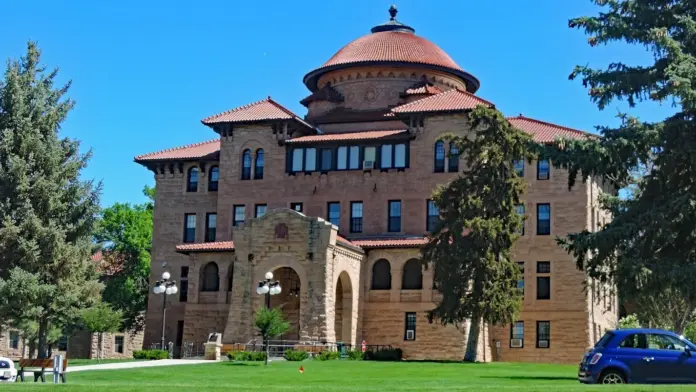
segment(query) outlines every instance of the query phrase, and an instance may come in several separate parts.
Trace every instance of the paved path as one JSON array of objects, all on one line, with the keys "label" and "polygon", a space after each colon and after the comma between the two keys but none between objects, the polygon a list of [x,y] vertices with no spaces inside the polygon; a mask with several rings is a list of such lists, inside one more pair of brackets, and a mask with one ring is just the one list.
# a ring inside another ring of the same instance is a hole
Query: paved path
[{"label": "paved path", "polygon": [[194,364],[206,364],[217,363],[216,361],[204,360],[165,359],[167,360],[142,361],[124,362],[76,366],[68,366],[65,373],[92,370],[103,370],[124,369],[139,368],[163,366],[189,365]]}]

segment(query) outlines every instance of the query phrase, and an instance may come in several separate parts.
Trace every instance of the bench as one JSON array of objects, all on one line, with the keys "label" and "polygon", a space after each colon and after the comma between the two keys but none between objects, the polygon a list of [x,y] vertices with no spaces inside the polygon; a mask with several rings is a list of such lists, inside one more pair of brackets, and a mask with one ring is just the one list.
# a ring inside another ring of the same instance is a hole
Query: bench
[{"label": "bench", "polygon": [[[19,362],[20,369],[18,373],[17,381],[21,381],[24,382],[24,372],[32,371],[34,374],[34,382],[37,382],[39,378],[45,383],[45,377],[46,373],[53,374],[53,359],[21,359]],[[65,357],[63,360],[62,373],[59,375],[63,383],[66,383],[65,372],[69,363]]]}]

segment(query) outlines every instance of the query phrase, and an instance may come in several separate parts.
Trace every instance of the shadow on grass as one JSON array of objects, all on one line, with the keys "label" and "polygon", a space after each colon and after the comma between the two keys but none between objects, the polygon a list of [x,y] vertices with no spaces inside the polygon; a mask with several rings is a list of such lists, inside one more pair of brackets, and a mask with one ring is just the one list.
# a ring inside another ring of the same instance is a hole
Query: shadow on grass
[{"label": "shadow on grass", "polygon": [[543,381],[577,381],[577,377],[563,376],[480,376],[480,378],[500,379],[515,380]]},{"label": "shadow on grass", "polygon": [[263,364],[264,363],[246,362],[238,362],[228,361],[230,362],[225,362],[225,366],[262,366]]},{"label": "shadow on grass", "polygon": [[450,364],[460,364],[469,365],[486,364],[483,362],[466,362],[459,360],[403,360],[402,363],[429,363]]}]

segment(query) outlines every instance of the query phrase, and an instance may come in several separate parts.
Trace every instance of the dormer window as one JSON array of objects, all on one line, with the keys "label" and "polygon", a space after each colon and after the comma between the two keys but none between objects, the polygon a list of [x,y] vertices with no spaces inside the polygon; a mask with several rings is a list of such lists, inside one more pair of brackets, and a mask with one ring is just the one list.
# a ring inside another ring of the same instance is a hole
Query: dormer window
[{"label": "dormer window", "polygon": [[198,186],[198,168],[196,167],[192,167],[188,170],[187,181],[187,192],[197,192]]}]

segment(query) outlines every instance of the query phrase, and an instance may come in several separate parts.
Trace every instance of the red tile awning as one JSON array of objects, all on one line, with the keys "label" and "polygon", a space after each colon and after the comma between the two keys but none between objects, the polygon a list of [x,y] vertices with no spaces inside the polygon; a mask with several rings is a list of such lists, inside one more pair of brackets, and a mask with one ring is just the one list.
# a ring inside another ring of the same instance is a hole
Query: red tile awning
[{"label": "red tile awning", "polygon": [[396,114],[403,114],[436,112],[451,112],[471,110],[480,105],[495,107],[492,103],[476,96],[468,92],[456,89],[452,89],[441,93],[427,97],[402,105],[393,108],[392,112]]},{"label": "red tile awning", "polygon": [[179,253],[187,254],[191,253],[208,252],[229,252],[234,251],[234,245],[233,241],[222,241],[218,242],[194,243],[177,245],[175,250]]},{"label": "red tile awning", "polygon": [[180,147],[173,148],[151,153],[145,154],[135,157],[136,162],[158,161],[169,160],[175,160],[198,159],[214,155],[220,152],[220,139],[215,139],[209,141],[192,144]]},{"label": "red tile awning", "polygon": [[539,143],[550,143],[557,139],[563,138],[568,139],[584,139],[588,137],[596,137],[596,135],[570,128],[526,117],[521,115],[519,116],[506,118],[510,123],[517,128],[531,135],[534,140]]},{"label": "red tile awning", "polygon": [[313,143],[347,141],[356,141],[382,139],[393,136],[402,135],[407,135],[408,131],[404,129],[397,130],[389,130],[367,131],[343,133],[328,133],[317,135],[304,136],[292,139],[286,141],[286,143],[291,144]]},{"label": "red tile awning", "polygon": [[428,239],[425,237],[409,237],[407,238],[386,238],[354,239],[351,241],[353,245],[361,247],[365,249],[401,248],[415,248],[424,246],[428,243]]}]

